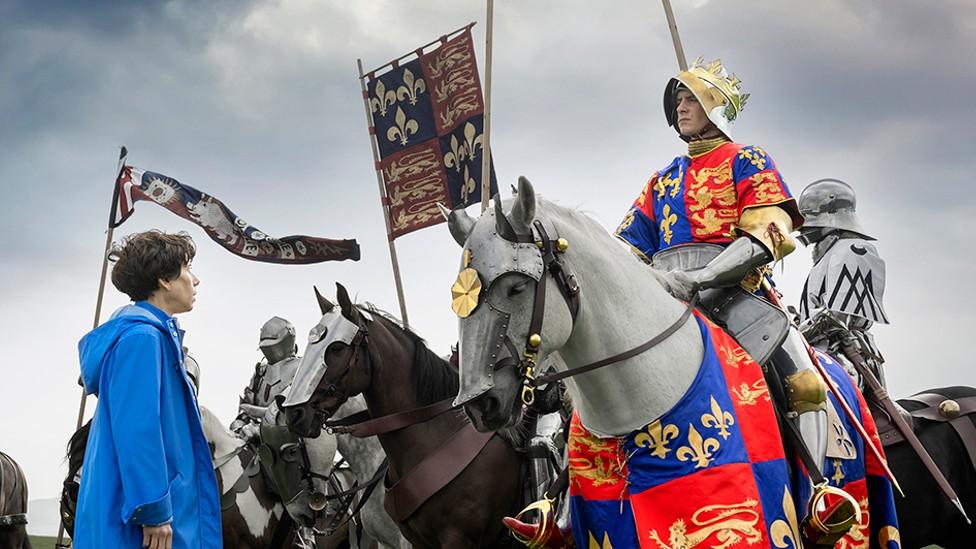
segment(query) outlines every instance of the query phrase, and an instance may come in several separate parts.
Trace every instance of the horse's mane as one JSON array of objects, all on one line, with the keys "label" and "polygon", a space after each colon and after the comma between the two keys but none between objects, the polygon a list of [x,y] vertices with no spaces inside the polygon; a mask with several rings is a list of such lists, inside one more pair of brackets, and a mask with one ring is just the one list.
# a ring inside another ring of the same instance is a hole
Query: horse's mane
[{"label": "horse's mane", "polygon": [[391,328],[406,336],[415,346],[413,364],[415,371],[414,379],[415,385],[414,389],[419,405],[423,406],[456,395],[459,390],[459,380],[457,371],[447,362],[428,348],[424,339],[412,331],[403,327],[401,322],[388,312],[384,311],[369,303],[357,305],[360,309],[378,317]]},{"label": "horse's mane", "polygon": [[68,470],[67,479],[73,479],[82,466],[90,431],[91,420],[89,420],[70,437],[67,446],[66,458],[68,462]]},{"label": "horse's mane", "polygon": [[553,210],[557,213],[567,216],[578,227],[584,227],[595,234],[606,235],[618,245],[622,251],[626,251],[631,258],[646,265],[649,272],[663,287],[668,288],[668,282],[663,272],[656,269],[648,263],[648,259],[643,257],[628,243],[618,236],[612,233],[608,233],[606,229],[592,213],[565,206],[536,194],[537,204],[543,205],[542,211]]}]

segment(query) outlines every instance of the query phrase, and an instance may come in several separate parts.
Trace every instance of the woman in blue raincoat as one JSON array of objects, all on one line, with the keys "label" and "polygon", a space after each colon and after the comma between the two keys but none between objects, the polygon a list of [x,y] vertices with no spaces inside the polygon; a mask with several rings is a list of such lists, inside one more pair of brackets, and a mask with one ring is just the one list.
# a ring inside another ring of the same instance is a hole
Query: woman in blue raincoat
[{"label": "woman in blue raincoat", "polygon": [[189,269],[196,250],[189,235],[152,231],[132,235],[113,251],[112,284],[135,302],[116,311],[110,320],[84,336],[79,344],[82,378],[86,391],[99,397],[84,458],[73,544],[76,549],[134,548],[167,549],[210,549],[222,546],[219,497],[208,444],[203,433],[196,398],[183,368],[182,333],[173,315],[192,310],[198,280]]}]

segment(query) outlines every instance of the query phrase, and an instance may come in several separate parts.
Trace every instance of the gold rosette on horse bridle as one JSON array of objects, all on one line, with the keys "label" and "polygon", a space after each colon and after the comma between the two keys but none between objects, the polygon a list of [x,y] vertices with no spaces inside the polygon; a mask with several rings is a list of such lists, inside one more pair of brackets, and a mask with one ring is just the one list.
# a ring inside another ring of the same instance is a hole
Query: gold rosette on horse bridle
[{"label": "gold rosette on horse bridle", "polygon": [[477,308],[482,288],[480,278],[476,270],[470,267],[462,270],[459,274],[451,289],[452,297],[452,310],[461,318],[466,318]]}]

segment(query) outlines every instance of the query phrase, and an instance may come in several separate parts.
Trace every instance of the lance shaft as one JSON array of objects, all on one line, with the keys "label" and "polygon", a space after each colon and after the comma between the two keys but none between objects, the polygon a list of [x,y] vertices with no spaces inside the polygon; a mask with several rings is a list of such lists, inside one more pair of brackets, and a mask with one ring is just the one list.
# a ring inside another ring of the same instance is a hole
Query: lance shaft
[{"label": "lance shaft", "polygon": [[845,334],[841,339],[841,348],[844,354],[852,363],[892,421],[918,456],[945,495],[956,507],[968,524],[971,522],[962,505],[959,497],[940,470],[927,450],[922,444],[912,429],[895,407],[887,391],[867,365],[864,358],[850,334]]},{"label": "lance shaft", "polygon": [[487,0],[486,51],[485,88],[483,122],[483,143],[481,173],[481,199],[482,213],[488,208],[490,189],[490,164],[491,160],[490,145],[491,105],[492,71],[493,25],[493,0]]},{"label": "lance shaft", "polygon": [[[820,362],[812,346],[801,336],[803,343],[811,362],[825,383],[830,392],[834,394],[838,403],[862,438],[865,445],[878,461],[890,481],[903,498],[904,494],[896,478],[889,467],[887,461],[882,452],[876,445],[857,416],[847,403],[843,396]],[[771,286],[768,280],[763,279],[762,285],[769,301],[788,314],[786,309],[775,290]]]},{"label": "lance shaft", "polygon": [[[101,271],[93,322],[93,330],[99,325],[108,265],[108,257],[114,233],[114,228],[111,223],[112,215],[118,200],[118,190],[113,187],[113,198],[109,215],[110,220],[106,233],[106,239],[103,251]],[[87,400],[87,395],[84,386],[82,386],[79,408],[76,422],[75,433],[79,430],[83,424]],[[114,183],[117,187],[118,176],[127,156],[126,148],[122,146],[115,173],[116,177]],[[64,527],[63,520],[59,520],[59,529],[56,541],[55,548],[64,548]]]},{"label": "lance shaft", "polygon": [[409,325],[398,259],[391,228],[389,201],[380,164],[379,150],[376,140],[376,131],[373,122],[369,105],[368,92],[362,60],[357,58],[357,65],[361,87],[361,92],[364,104],[365,112],[376,173],[387,236],[388,246],[403,326],[407,329]]},{"label": "lance shaft", "polygon": [[663,5],[674,47],[680,71],[687,71],[687,64],[685,56],[678,32],[676,23],[671,6],[670,0],[662,0]]}]

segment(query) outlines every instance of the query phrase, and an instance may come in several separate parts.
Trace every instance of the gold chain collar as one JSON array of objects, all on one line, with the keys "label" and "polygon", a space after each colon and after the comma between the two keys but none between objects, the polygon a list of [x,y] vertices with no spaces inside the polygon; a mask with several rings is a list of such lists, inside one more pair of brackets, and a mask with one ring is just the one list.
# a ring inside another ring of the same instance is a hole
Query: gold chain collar
[{"label": "gold chain collar", "polygon": [[714,150],[725,143],[729,142],[729,139],[724,136],[720,136],[714,138],[690,141],[688,144],[689,155],[695,157],[703,155]]}]

